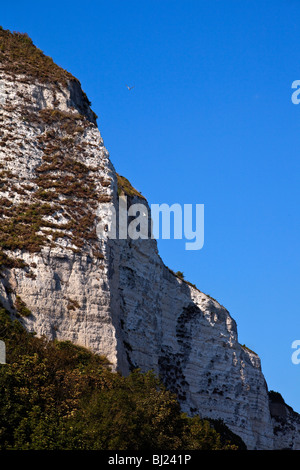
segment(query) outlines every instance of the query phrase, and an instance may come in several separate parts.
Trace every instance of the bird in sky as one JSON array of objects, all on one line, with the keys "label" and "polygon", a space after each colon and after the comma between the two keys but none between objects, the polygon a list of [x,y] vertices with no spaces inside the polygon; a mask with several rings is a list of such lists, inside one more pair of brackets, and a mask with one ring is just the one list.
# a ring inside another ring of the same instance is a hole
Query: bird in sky
[{"label": "bird in sky", "polygon": [[127,85],[125,86],[129,89],[127,90],[130,90],[134,88],[134,86],[131,86],[131,87]]}]

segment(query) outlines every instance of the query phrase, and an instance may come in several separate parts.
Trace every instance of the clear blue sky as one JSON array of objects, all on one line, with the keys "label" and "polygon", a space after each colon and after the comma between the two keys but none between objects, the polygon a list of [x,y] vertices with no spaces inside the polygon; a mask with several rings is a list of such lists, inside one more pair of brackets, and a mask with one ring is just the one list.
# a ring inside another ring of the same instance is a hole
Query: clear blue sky
[{"label": "clear blue sky", "polygon": [[[291,103],[292,82],[300,78],[300,4],[298,0],[218,0],[137,0],[24,2],[19,0],[1,5],[1,23],[4,28],[28,33],[39,48],[79,79],[99,117],[98,124],[116,170],[125,176],[153,203],[205,203],[205,245],[199,252],[185,251],[183,241],[159,241],[160,254],[170,268],[181,271],[204,292],[218,299],[231,313],[237,322],[240,342],[255,350],[261,357],[263,371],[270,389],[279,391],[290,405],[300,413],[300,367],[291,363],[291,342],[300,338],[299,249],[300,228],[299,223],[300,192],[299,187],[300,107]],[[129,92],[124,84],[135,85],[134,89]]]}]

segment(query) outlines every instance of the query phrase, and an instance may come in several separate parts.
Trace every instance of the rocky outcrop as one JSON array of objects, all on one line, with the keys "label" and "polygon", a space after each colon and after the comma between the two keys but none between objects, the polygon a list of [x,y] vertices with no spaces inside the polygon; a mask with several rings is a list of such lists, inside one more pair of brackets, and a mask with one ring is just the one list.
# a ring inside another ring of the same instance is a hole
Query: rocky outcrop
[{"label": "rocky outcrop", "polygon": [[[231,430],[242,438],[249,449],[270,449],[288,447],[299,448],[299,416],[286,408],[285,420],[279,427],[276,412],[269,405],[268,392],[258,355],[239,344],[236,324],[227,310],[216,301],[170,271],[160,259],[155,239],[110,239],[106,232],[110,208],[118,209],[119,195],[127,195],[127,204],[148,202],[124,180],[117,176],[96,124],[96,118],[78,81],[72,76],[53,65],[38,52],[39,71],[22,59],[20,67],[10,66],[10,32],[0,32],[6,45],[0,65],[1,105],[0,182],[1,216],[0,253],[0,301],[29,330],[52,339],[70,340],[108,357],[114,369],[126,374],[137,366],[144,371],[152,369],[161,376],[168,388],[176,393],[184,411],[206,417],[223,420]],[[37,52],[28,37],[11,37],[11,42],[25,49],[29,58]]]},{"label": "rocky outcrop", "polygon": [[298,413],[295,413],[291,407],[287,405],[281,395],[277,392],[270,391],[269,396],[270,411],[271,415],[274,433],[274,449],[295,450],[299,450],[300,446],[300,417]]}]

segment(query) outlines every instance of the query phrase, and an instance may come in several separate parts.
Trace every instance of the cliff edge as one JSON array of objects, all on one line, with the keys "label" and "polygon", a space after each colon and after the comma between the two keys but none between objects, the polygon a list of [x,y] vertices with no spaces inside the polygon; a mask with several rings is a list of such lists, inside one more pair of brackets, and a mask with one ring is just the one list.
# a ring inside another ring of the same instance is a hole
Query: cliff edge
[{"label": "cliff edge", "polygon": [[147,202],[125,179],[117,175],[104,144],[88,99],[76,78],[56,65],[35,46],[27,35],[0,30],[0,201],[1,232],[0,237],[0,301],[28,330],[51,339],[69,340],[106,356],[115,369],[124,374],[137,367],[144,371],[152,369],[161,376],[168,388],[176,393],[184,412],[221,420],[246,443],[248,449],[300,448],[299,435],[299,416],[284,405],[278,411],[269,400],[268,388],[261,370],[260,359],[256,354],[239,344],[236,323],[227,310],[216,301],[170,271],[161,260],[155,239],[110,239],[104,231],[99,238],[99,227],[105,227],[111,207],[118,213],[120,195],[126,196],[127,204]]}]

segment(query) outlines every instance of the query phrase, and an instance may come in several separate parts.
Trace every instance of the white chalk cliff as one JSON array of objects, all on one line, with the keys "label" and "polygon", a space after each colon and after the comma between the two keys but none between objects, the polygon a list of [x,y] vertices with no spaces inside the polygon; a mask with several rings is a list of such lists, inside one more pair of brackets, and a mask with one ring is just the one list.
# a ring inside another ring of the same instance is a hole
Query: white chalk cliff
[{"label": "white chalk cliff", "polygon": [[[0,202],[1,233],[0,238],[0,302],[30,330],[52,339],[70,340],[108,357],[115,369],[126,374],[135,366],[144,371],[152,369],[161,376],[168,388],[176,393],[184,411],[188,413],[223,420],[232,431],[241,437],[249,449],[300,449],[300,418],[286,404],[270,402],[266,382],[261,370],[260,357],[239,344],[236,323],[227,310],[216,301],[170,271],[161,260],[155,240],[111,240],[104,234],[100,241],[96,229],[106,221],[109,204],[117,209],[119,193],[127,193],[128,203],[147,201],[122,179],[118,178],[102,139],[88,101],[76,78],[48,63],[41,75],[32,64],[22,63],[14,67],[10,63],[12,55],[4,49],[0,53]],[[34,47],[25,36],[15,37],[29,49]]]}]

